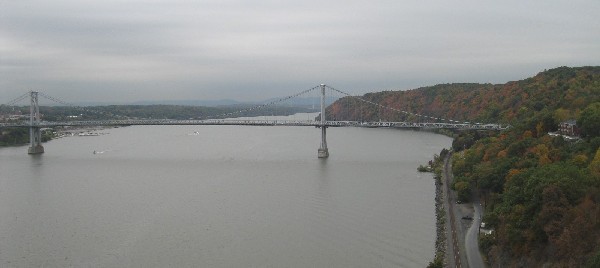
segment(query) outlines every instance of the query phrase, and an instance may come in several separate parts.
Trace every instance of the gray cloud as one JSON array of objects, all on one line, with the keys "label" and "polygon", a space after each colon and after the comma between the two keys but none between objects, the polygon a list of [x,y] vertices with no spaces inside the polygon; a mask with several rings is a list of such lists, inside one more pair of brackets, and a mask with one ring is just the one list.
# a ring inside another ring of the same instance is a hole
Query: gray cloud
[{"label": "gray cloud", "polygon": [[40,90],[69,101],[132,101],[144,99],[208,99],[231,98],[242,100],[254,100],[286,95],[324,82],[353,93],[360,93],[372,90],[403,89],[449,82],[482,82],[501,83],[530,76],[544,69],[560,66],[598,65],[600,60],[600,19],[596,14],[600,7],[599,1],[513,1],[491,2],[473,1],[247,1],[168,1],[164,0],[144,1],[68,1],[0,0],[0,103],[4,103],[30,89]]}]

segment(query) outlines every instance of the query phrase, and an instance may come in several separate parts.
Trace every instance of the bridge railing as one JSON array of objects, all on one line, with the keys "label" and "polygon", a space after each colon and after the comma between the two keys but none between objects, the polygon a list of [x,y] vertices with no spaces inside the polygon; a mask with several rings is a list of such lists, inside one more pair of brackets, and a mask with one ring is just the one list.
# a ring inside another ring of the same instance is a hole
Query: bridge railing
[{"label": "bridge railing", "polygon": [[[260,120],[246,119],[242,120],[230,119],[187,120],[151,119],[135,119],[133,120],[101,120],[79,121],[64,121],[60,122],[44,121],[39,122],[34,126],[39,128],[62,126],[117,126],[140,125],[235,125],[258,126],[321,126],[321,122],[313,120]],[[435,123],[401,122],[394,122],[376,121],[372,122],[352,121],[325,121],[325,127],[356,127],[379,128],[408,128],[431,129],[461,129],[484,130],[501,130],[506,129],[509,127],[496,124],[479,124],[457,123]],[[18,122],[0,123],[0,127],[30,127],[30,122]]]}]

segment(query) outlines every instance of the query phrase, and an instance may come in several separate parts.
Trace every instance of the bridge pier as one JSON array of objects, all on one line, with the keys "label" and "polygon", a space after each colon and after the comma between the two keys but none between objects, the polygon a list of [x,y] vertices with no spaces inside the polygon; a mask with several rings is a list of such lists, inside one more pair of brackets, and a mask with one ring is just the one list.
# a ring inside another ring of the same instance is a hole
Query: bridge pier
[{"label": "bridge pier", "polygon": [[29,130],[30,134],[30,146],[28,149],[28,154],[39,154],[44,153],[44,147],[40,144],[42,143],[41,138],[41,129],[37,126],[40,122],[40,118],[38,100],[38,92],[32,91],[30,93],[31,102],[30,107],[30,126]]},{"label": "bridge pier", "polygon": [[320,124],[321,132],[321,144],[319,149],[318,150],[318,158],[328,158],[329,156],[326,139],[326,130],[325,109],[325,84],[321,84],[320,86],[322,91],[321,98],[321,120]]},{"label": "bridge pier", "polygon": [[329,154],[327,146],[326,137],[326,128],[325,126],[321,126],[321,138],[322,136],[320,148],[318,150],[318,158],[328,158]]},{"label": "bridge pier", "polygon": [[41,129],[36,127],[30,127],[30,146],[28,149],[28,154],[39,154],[44,153],[44,148],[41,144]]}]

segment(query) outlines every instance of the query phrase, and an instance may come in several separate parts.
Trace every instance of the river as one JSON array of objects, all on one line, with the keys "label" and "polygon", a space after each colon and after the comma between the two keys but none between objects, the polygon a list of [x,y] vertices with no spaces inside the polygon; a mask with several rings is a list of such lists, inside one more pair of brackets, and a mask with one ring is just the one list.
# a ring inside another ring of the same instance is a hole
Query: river
[{"label": "river", "polygon": [[[434,181],[430,173],[417,173],[417,165],[425,163],[443,148],[451,146],[451,139],[442,135],[410,130],[353,128],[328,128],[329,159],[317,159],[317,151],[320,141],[320,130],[308,127],[185,126],[133,126],[101,130],[107,135],[63,138],[44,143],[45,154],[28,156],[26,146],[0,148],[0,267],[423,267],[433,259],[435,235]],[[312,115],[296,115],[307,119]]]}]

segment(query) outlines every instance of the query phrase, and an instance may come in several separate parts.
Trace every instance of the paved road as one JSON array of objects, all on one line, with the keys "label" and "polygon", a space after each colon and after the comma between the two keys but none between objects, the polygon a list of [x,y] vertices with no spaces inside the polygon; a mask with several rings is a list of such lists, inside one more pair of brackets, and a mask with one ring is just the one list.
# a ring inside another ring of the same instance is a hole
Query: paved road
[{"label": "paved road", "polygon": [[465,242],[466,253],[469,266],[473,268],[484,267],[484,263],[479,250],[478,243],[478,239],[479,227],[481,223],[481,218],[483,214],[481,205],[477,196],[475,195],[473,202],[474,212],[472,224],[466,233]]}]

